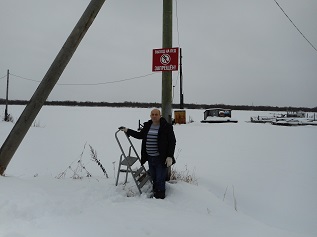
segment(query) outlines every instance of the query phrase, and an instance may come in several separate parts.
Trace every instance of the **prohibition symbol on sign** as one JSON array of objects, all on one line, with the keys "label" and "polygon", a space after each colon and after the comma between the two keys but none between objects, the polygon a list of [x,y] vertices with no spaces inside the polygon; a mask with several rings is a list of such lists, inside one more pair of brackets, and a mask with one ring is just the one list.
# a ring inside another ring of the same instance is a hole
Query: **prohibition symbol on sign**
[{"label": "prohibition symbol on sign", "polygon": [[163,54],[162,56],[161,54],[160,61],[163,65],[166,65],[170,63],[171,59],[170,55],[168,54]]}]

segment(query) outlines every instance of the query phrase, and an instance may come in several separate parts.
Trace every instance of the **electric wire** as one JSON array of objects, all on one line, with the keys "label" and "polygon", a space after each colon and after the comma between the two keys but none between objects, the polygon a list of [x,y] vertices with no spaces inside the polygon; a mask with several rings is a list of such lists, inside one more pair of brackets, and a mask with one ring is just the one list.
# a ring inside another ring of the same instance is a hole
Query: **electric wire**
[{"label": "electric wire", "polygon": [[0,77],[0,80],[6,77],[8,75],[3,75],[5,76]]},{"label": "electric wire", "polygon": [[145,75],[129,78],[113,81],[108,82],[92,83],[82,83],[78,84],[62,83],[57,83],[58,85],[69,86],[89,86],[102,85],[109,84],[118,83],[126,81],[133,80],[146,77],[154,74],[156,73],[150,73]]},{"label": "electric wire", "polygon": [[27,78],[25,77],[20,76],[10,73],[8,74],[18,78],[29,81],[33,81],[34,82],[40,83],[41,81],[36,80]]},{"label": "electric wire", "polygon": [[[179,49],[181,47],[180,45],[180,41],[179,26],[178,10],[178,4],[177,0],[175,0],[175,12],[176,22],[177,38],[178,45]],[[174,85],[173,86],[173,96],[172,101],[174,101],[174,88],[178,85],[178,81],[180,76],[180,72],[178,69],[178,72],[176,80]]]},{"label": "electric wire", "polygon": [[293,25],[302,36],[311,46],[315,51],[317,51],[316,47],[311,43],[299,29],[290,18],[279,4],[277,1],[278,0],[274,0],[277,5],[284,14]]},{"label": "electric wire", "polygon": [[176,22],[177,34],[178,38],[177,36],[178,43],[179,48],[180,47],[180,43],[179,30],[178,15],[178,7],[177,0],[175,0],[176,5],[175,3],[176,9],[176,15],[175,13],[176,17]]},{"label": "electric wire", "polygon": [[[131,80],[135,80],[141,78],[143,78],[152,75],[156,73],[151,73],[147,74],[130,78],[123,79],[114,81],[107,82],[93,83],[57,83],[57,85],[66,86],[91,86],[102,85],[109,84],[118,83]],[[25,77],[20,76],[10,73],[10,75],[21,79],[35,82],[39,83],[42,81],[27,78]]]}]

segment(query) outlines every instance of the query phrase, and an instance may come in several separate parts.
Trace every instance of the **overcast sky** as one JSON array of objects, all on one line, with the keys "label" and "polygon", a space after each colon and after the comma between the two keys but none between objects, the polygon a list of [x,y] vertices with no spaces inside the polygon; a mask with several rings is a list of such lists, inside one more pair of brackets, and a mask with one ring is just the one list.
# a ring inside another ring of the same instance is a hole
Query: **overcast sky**
[{"label": "overcast sky", "polygon": [[[249,105],[294,106],[317,107],[317,52],[296,29],[273,0],[173,0],[173,47],[181,47],[183,54],[183,86],[185,103]],[[152,73],[152,49],[162,47],[162,0],[106,0],[96,19],[85,36],[48,99],[53,100],[69,100],[119,102],[127,101],[140,102],[161,102],[162,81],[160,72]],[[1,0],[0,8],[0,98],[6,98],[6,72],[10,70],[10,79],[9,98],[29,100],[38,86],[38,81],[42,80],[49,67],[90,1],[85,0]],[[308,40],[317,48],[317,0],[276,0]],[[179,103],[179,73],[173,72],[174,103]],[[64,84],[93,84],[91,85],[62,85]]]}]

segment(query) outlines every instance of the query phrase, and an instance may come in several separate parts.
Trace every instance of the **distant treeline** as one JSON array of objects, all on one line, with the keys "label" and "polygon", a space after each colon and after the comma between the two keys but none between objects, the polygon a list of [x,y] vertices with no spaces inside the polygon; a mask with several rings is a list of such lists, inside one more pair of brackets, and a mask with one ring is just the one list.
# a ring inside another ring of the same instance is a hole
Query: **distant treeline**
[{"label": "distant treeline", "polygon": [[[266,106],[260,106],[238,105],[212,104],[188,104],[184,103],[184,109],[197,109],[218,108],[222,108],[236,110],[271,111],[296,111],[313,112],[317,112],[317,107],[312,108],[302,107],[288,107]],[[94,102],[88,101],[84,102],[76,101],[46,101],[44,105],[59,106],[74,106],[97,107],[123,107],[142,108],[146,108],[161,107],[161,103],[155,103],[133,102]],[[25,100],[9,100],[8,103],[10,105],[25,105],[29,102]],[[173,108],[176,109],[180,108],[179,104],[172,104]],[[0,99],[0,104],[6,104],[6,99]]]}]

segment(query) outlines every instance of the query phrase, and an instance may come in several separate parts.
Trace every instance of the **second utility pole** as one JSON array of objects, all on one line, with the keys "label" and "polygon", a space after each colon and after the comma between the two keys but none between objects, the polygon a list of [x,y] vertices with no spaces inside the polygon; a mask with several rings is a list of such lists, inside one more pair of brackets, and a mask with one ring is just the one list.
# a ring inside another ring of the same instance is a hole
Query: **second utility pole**
[{"label": "second utility pole", "polygon": [[[168,121],[166,122],[172,123],[172,71],[163,71],[162,74],[162,116]],[[172,48],[172,12],[173,0],[163,0],[163,29],[162,44],[162,48]]]}]

